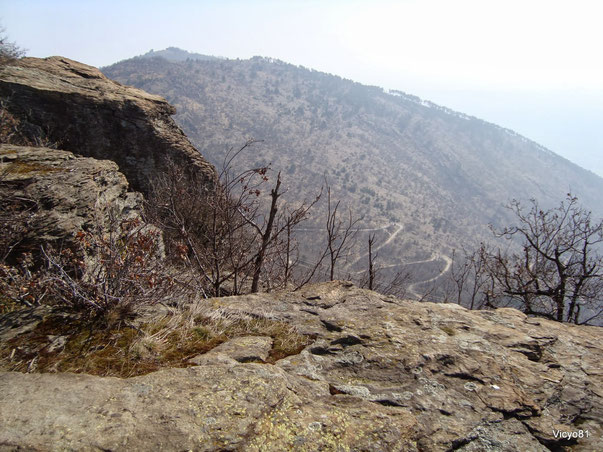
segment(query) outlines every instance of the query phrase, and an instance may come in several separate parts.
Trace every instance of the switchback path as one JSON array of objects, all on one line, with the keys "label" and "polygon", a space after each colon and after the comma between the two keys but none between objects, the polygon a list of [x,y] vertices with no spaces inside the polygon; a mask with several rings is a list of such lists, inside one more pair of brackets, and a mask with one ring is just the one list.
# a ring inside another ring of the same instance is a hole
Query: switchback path
[{"label": "switchback path", "polygon": [[[378,229],[374,230],[381,230],[386,229],[393,225],[397,225],[397,229],[392,233],[390,235],[383,243],[373,250],[373,254],[377,252],[385,246],[392,242],[396,237],[403,229],[403,225],[395,223],[394,224]],[[368,252],[366,252],[351,263],[347,265],[348,269],[352,267],[362,260],[368,256]],[[368,231],[372,231],[372,229],[365,229]],[[361,231],[363,230],[358,230]]]},{"label": "switchback path", "polygon": [[437,275],[429,279],[421,281],[418,281],[409,285],[408,289],[408,293],[414,296],[418,299],[422,298],[414,288],[416,286],[420,284],[424,284],[432,282],[439,278],[447,272],[450,268],[452,264],[452,259],[448,256],[440,253],[436,253],[432,261],[438,259],[443,259],[446,263],[444,269]]},{"label": "switchback path", "polygon": [[[416,286],[432,282],[436,280],[448,272],[452,264],[452,260],[449,256],[439,253],[435,253],[428,259],[419,260],[410,262],[403,262],[379,266],[379,269],[386,269],[411,265],[427,263],[431,263],[441,259],[445,262],[444,268],[435,276],[426,280],[417,281],[409,285],[407,294],[420,300],[421,296],[415,289]],[[373,232],[386,230],[396,225],[396,229],[391,233],[387,239],[373,250],[373,253],[376,253],[384,247],[390,244],[404,229],[403,225],[397,223],[393,223],[389,225],[376,228],[361,228],[356,230],[359,232]],[[345,266],[350,274],[359,274],[365,272],[366,269],[351,272],[348,270],[357,264],[368,256],[368,252],[365,252],[359,257]],[[312,232],[321,231],[325,228],[316,227],[318,228],[305,228],[296,230],[302,232]],[[306,268],[311,266],[307,263],[299,263]]]}]

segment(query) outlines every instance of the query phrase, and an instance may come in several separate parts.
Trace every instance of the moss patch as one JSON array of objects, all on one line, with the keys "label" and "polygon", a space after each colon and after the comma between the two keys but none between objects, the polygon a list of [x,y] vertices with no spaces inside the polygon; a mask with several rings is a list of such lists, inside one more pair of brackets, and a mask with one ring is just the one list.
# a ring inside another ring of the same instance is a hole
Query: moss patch
[{"label": "moss patch", "polygon": [[32,174],[47,174],[55,172],[61,172],[65,171],[65,169],[37,162],[31,162],[16,160],[7,165],[5,170],[7,174],[27,175]]},{"label": "moss patch", "polygon": [[70,319],[60,315],[51,315],[43,320],[35,330],[12,339],[0,347],[0,367],[6,370],[18,371],[87,373],[92,375],[128,377],[146,374],[164,367],[185,367],[190,365],[187,361],[195,355],[206,352],[225,340],[225,338],[207,336],[202,338],[194,330],[184,331],[176,330],[169,333],[158,341],[153,341],[154,336],[162,331],[161,321],[144,324],[137,327],[124,322],[120,322],[110,325],[99,322]]},{"label": "moss patch", "polygon": [[448,335],[451,336],[452,336],[456,335],[456,331],[452,328],[447,326],[440,326],[439,328]]},{"label": "moss patch", "polygon": [[186,367],[194,365],[188,362],[192,357],[206,352],[229,339],[237,336],[260,335],[273,337],[274,346],[267,361],[272,363],[287,356],[299,353],[313,339],[299,333],[290,325],[284,322],[268,319],[216,319],[197,315],[193,321],[182,312],[168,315],[136,325],[131,321],[122,319],[118,316],[110,320],[83,320],[75,314],[55,313],[46,317],[31,331],[13,338],[0,346],[0,369],[25,372],[70,372],[106,376],[129,377],[141,375],[166,367]]}]

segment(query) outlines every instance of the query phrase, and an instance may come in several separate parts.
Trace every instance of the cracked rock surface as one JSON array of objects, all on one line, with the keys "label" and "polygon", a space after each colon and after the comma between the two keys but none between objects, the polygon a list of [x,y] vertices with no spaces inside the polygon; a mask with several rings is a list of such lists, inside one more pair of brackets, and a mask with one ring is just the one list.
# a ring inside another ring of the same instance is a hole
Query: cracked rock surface
[{"label": "cracked rock surface", "polygon": [[[499,451],[598,450],[602,433],[603,405],[603,330],[598,327],[574,326],[526,316],[510,308],[493,311],[469,311],[456,305],[405,301],[356,288],[347,282],[333,282],[307,286],[300,291],[211,299],[212,309],[254,317],[263,317],[289,322],[314,339],[303,351],[270,364],[244,361],[261,360],[270,344],[267,338],[257,337],[226,343],[201,357],[194,368],[168,369],[128,380],[68,374],[0,374],[0,450],[32,449],[37,450],[300,450]],[[566,438],[558,432],[582,432],[583,438]]]}]

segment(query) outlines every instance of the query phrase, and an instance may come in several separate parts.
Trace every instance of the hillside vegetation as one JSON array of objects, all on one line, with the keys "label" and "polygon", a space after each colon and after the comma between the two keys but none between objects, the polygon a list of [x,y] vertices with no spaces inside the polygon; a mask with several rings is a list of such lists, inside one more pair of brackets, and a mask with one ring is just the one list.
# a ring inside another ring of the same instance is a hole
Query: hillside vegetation
[{"label": "hillside vegetation", "polygon": [[[118,63],[102,70],[112,79],[161,95],[177,108],[176,121],[203,155],[219,168],[228,149],[238,146],[251,137],[262,142],[233,163],[237,171],[269,164],[276,170],[282,170],[289,200],[310,197],[319,190],[326,176],[332,187],[334,198],[351,207],[356,215],[363,218],[364,231],[356,239],[359,245],[345,270],[349,273],[359,272],[365,264],[367,234],[376,231],[379,248],[379,262],[382,267],[410,272],[415,280],[432,282],[448,268],[453,249],[474,248],[482,241],[491,240],[488,223],[500,227],[513,221],[512,214],[502,207],[512,199],[538,198],[544,207],[556,206],[570,191],[588,208],[600,215],[603,180],[516,133],[397,91],[387,92],[377,87],[365,86],[346,79],[267,58],[255,57],[248,60],[213,59],[171,48]],[[304,231],[305,257],[310,260],[322,219],[318,214],[315,224]]]}]

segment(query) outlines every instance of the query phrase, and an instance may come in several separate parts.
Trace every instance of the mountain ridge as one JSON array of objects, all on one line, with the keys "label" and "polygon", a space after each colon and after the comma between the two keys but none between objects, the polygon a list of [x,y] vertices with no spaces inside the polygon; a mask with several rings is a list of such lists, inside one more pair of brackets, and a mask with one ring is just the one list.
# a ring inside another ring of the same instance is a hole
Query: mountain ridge
[{"label": "mountain ridge", "polygon": [[398,90],[392,89],[387,90],[383,88],[384,91],[395,96],[400,96],[424,106],[437,109],[446,113],[463,119],[480,121],[485,124],[495,127],[504,131],[510,135],[518,138],[536,147],[540,148],[543,152],[561,159],[572,165],[593,175],[600,179],[603,179],[603,177],[590,170],[555,152],[534,140],[510,128],[508,128],[482,118],[464,113],[416,96]]},{"label": "mountain ridge", "polygon": [[140,58],[161,58],[170,63],[183,63],[188,58],[192,61],[225,61],[229,62],[262,61],[270,64],[283,65],[308,71],[312,73],[316,73],[355,84],[367,89],[380,91],[384,94],[402,98],[405,100],[427,108],[433,109],[451,116],[471,121],[479,121],[485,125],[497,128],[514,137],[518,138],[538,148],[548,154],[564,161],[581,170],[585,171],[594,176],[603,184],[603,178],[595,173],[564,157],[532,139],[513,130],[481,118],[458,111],[397,89],[389,89],[375,85],[365,85],[347,78],[298,65],[293,64],[274,58],[262,56],[254,56],[248,59],[234,59],[219,57],[191,52],[175,47],[169,47],[160,51],[152,50],[142,55],[121,61],[101,68],[101,70],[111,72],[111,68],[124,62]]},{"label": "mountain ridge", "polygon": [[222,59],[219,57],[191,52],[175,47],[169,47],[162,50],[156,51],[152,49],[148,52],[139,56],[138,58],[153,58],[158,57],[167,59],[169,61],[176,62],[180,62],[188,60],[186,59],[197,60],[217,60]]},{"label": "mountain ridge", "polygon": [[[603,177],[563,156],[555,152],[534,140],[510,128],[499,125],[491,121],[450,108],[432,101],[426,98],[422,98],[398,89],[388,88],[377,85],[366,85],[352,80],[345,77],[295,64],[291,63],[275,58],[258,55],[254,55],[248,60],[264,60],[271,63],[288,65],[321,73],[347,81],[359,84],[368,88],[375,88],[380,90],[384,93],[400,97],[428,108],[433,108],[453,116],[469,120],[477,120],[500,129],[512,136],[517,137],[533,145],[538,147],[543,151],[553,155],[603,180]],[[238,58],[229,58],[202,54],[185,50],[174,46],[170,46],[165,49],[157,51],[152,49],[144,54],[120,61],[100,68],[102,70],[133,58],[163,58],[169,62],[176,63],[186,61],[187,59],[212,61],[219,60],[227,60],[238,61],[242,59]]]}]

